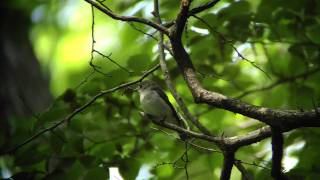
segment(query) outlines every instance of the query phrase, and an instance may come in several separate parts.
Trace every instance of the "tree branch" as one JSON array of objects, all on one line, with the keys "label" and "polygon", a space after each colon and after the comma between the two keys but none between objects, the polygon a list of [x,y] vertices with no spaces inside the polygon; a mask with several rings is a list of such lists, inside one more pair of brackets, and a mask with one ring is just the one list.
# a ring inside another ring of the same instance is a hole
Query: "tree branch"
[{"label": "tree branch", "polygon": [[234,164],[241,173],[242,177],[242,180],[253,180],[253,177],[252,176],[245,168],[241,163],[241,161],[237,160],[236,161],[235,159]]},{"label": "tree branch", "polygon": [[114,13],[108,8],[105,7],[107,6],[103,6],[94,0],[84,0],[88,3],[92,5],[110,17],[116,20],[131,22],[136,22],[144,24],[152,27],[162,32],[167,35],[169,34],[169,32],[167,28],[151,21],[150,20],[138,17],[130,16],[121,16]]},{"label": "tree branch", "polygon": [[235,156],[234,151],[226,151],[223,153],[224,157],[223,166],[221,172],[220,180],[229,180],[230,178],[233,166],[233,165],[235,161],[234,154]]},{"label": "tree branch", "polygon": [[176,27],[171,30],[170,35],[170,41],[172,45],[173,55],[192,94],[196,103],[205,103],[211,106],[227,110],[232,112],[241,114],[248,117],[258,120],[274,127],[279,127],[283,129],[285,127],[291,128],[306,127],[320,127],[320,116],[316,112],[316,110],[312,110],[304,112],[297,111],[291,110],[284,110],[274,109],[263,107],[257,106],[247,103],[240,101],[240,100],[231,98],[219,93],[212,91],[203,88],[196,75],[196,72],[189,55],[184,48],[181,39],[181,35],[187,19],[187,14],[189,6],[189,1],[186,0],[181,2],[181,9],[179,14],[176,20]]},{"label": "tree branch", "polygon": [[271,173],[272,177],[276,179],[277,180],[283,180],[287,179],[283,173],[282,170],[282,165],[283,147],[283,136],[280,129],[274,128],[272,128],[272,168]]},{"label": "tree branch", "polygon": [[[230,137],[215,137],[215,136],[198,133],[193,131],[182,128],[174,124],[173,124],[163,121],[156,119],[149,119],[154,123],[160,126],[176,131],[176,132],[188,135],[189,137],[201,139],[209,142],[213,142],[217,144],[218,146],[223,148],[226,149],[237,149],[243,146],[245,146],[258,142],[271,136],[271,131],[270,127],[266,126],[248,133],[245,135]],[[291,129],[285,129],[283,132],[289,131]],[[142,115],[146,118],[148,117],[145,117],[143,113]]]},{"label": "tree branch", "polygon": [[185,50],[182,44],[181,39],[175,39],[180,36],[175,35],[170,37],[170,39],[172,46],[174,57],[182,73],[187,84],[193,95],[194,99],[196,103],[205,103],[214,107],[223,109],[249,117],[256,119],[269,125],[276,126],[283,128],[284,126],[291,127],[320,127],[320,118],[318,114],[313,110],[303,112],[291,110],[281,110],[262,107],[257,106],[243,102],[237,99],[230,98],[222,94],[212,91],[207,90],[203,88],[196,76],[195,70],[188,54]]},{"label": "tree branch", "polygon": [[259,88],[249,90],[244,92],[240,95],[235,98],[240,99],[252,93],[263,91],[269,90],[275,87],[284,83],[287,83],[292,82],[298,79],[303,78],[307,78],[307,77],[316,73],[320,71],[320,67],[309,70],[303,73],[295,75],[295,76],[288,77],[280,79],[273,83],[267,86]]},{"label": "tree branch", "polygon": [[[220,0],[210,0],[212,1],[203,4],[192,9],[188,12],[188,17],[193,16],[212,7],[217,4]],[[171,21],[164,24],[165,27],[170,27],[174,25],[176,23],[173,21]]]},{"label": "tree branch", "polygon": [[208,9],[216,5],[220,0],[211,0],[211,1],[206,3],[194,8],[189,11],[188,16],[192,16],[203,11]]},{"label": "tree branch", "polygon": [[[198,120],[192,116],[183,100],[179,94],[177,92],[172,82],[172,79],[169,72],[168,68],[166,64],[165,57],[164,48],[163,43],[164,45],[163,38],[163,33],[159,31],[159,37],[158,46],[159,54],[160,66],[165,78],[165,81],[170,91],[173,95],[176,101],[183,112],[186,118],[190,120],[201,132],[207,135],[211,134],[209,130],[201,124],[200,124]],[[155,17],[157,21],[157,23],[161,25],[162,23],[160,15],[159,10],[158,0],[154,0],[154,10],[153,14]]]},{"label": "tree branch", "polygon": [[182,34],[187,20],[188,18],[188,14],[191,1],[192,0],[181,0],[180,7],[180,11],[177,16],[175,21],[175,23],[176,21],[174,30],[170,32],[169,36],[174,39],[178,41],[181,41]]},{"label": "tree branch", "polygon": [[70,121],[71,119],[94,103],[97,99],[105,95],[130,86],[142,81],[145,78],[160,67],[160,65],[158,64],[146,72],[138,79],[134,81],[128,82],[107,90],[102,91],[93,97],[86,103],[80,107],[76,109],[71,113],[67,116],[59,121],[55,124],[49,127],[42,130],[30,137],[20,144],[6,151],[2,152],[0,152],[0,155],[6,154],[13,153],[20,148],[36,139],[45,133],[53,130],[63,124]]},{"label": "tree branch", "polygon": [[240,136],[236,136],[228,138],[226,139],[229,139],[230,143],[229,144],[234,147],[233,148],[237,149],[243,146],[246,146],[260,141],[271,136],[271,129],[269,126],[265,126],[263,127],[248,133],[245,135]]}]

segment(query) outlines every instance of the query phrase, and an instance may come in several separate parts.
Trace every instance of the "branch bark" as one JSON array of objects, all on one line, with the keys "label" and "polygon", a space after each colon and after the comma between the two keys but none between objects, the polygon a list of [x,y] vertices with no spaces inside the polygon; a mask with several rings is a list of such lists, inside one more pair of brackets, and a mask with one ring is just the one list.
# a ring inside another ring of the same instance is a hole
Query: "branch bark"
[{"label": "branch bark", "polygon": [[283,174],[282,170],[282,166],[283,148],[283,136],[280,129],[274,128],[272,128],[272,167],[271,174],[274,179],[279,180],[285,180],[287,179],[285,175]]},{"label": "branch bark", "polygon": [[221,173],[220,180],[229,180],[231,175],[232,170],[234,162],[235,162],[235,156],[234,158],[235,152],[233,151],[226,151],[223,153],[224,157],[223,165]]},{"label": "branch bark", "polygon": [[[210,131],[205,127],[201,124],[199,122],[196,118],[192,116],[183,100],[179,94],[177,92],[172,82],[172,79],[169,72],[165,59],[164,45],[163,38],[163,33],[159,31],[159,37],[158,46],[159,54],[160,66],[165,78],[165,81],[170,91],[173,95],[176,101],[183,112],[184,116],[189,120],[203,133],[207,135],[211,135]],[[153,14],[155,17],[158,24],[162,25],[161,16],[160,16],[158,0],[154,0],[154,10]]]},{"label": "branch bark", "polygon": [[96,8],[110,17],[116,20],[124,21],[129,22],[136,22],[144,24],[152,27],[164,33],[165,34],[169,34],[169,32],[167,28],[163,26],[153,22],[150,20],[138,17],[130,16],[121,16],[114,13],[108,8],[99,4],[99,3],[94,0],[84,0],[87,2],[92,5]]},{"label": "branch bark", "polygon": [[173,54],[176,61],[193,96],[196,103],[205,103],[214,107],[220,108],[252,118],[260,121],[272,126],[281,128],[286,127],[294,128],[303,127],[320,127],[320,116],[313,110],[303,112],[291,110],[284,110],[274,109],[263,107],[257,106],[247,103],[240,101],[240,100],[231,98],[219,93],[212,91],[207,90],[203,88],[196,76],[195,70],[192,63],[188,53],[185,50],[181,41],[181,30],[184,26],[186,22],[186,12],[184,12],[185,6],[177,18],[176,29],[170,33],[170,39],[172,46]]},{"label": "branch bark", "polygon": [[253,177],[252,176],[245,168],[241,163],[241,161],[237,160],[236,161],[235,159],[234,164],[241,173],[242,177],[242,180],[253,180]]},{"label": "branch bark", "polygon": [[217,4],[220,0],[211,0],[211,1],[206,3],[194,8],[189,11],[188,16],[192,16],[203,11],[208,9],[212,7]]}]

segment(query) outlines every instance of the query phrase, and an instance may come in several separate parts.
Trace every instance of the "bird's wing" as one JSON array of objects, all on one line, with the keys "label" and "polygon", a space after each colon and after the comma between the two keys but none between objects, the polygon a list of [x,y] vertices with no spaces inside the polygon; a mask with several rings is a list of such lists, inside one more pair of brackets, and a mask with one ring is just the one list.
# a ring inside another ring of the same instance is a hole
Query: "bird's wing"
[{"label": "bird's wing", "polygon": [[153,88],[153,90],[157,92],[157,93],[169,106],[177,122],[180,127],[183,127],[183,125],[176,111],[171,103],[168,98],[166,94],[159,88]]}]

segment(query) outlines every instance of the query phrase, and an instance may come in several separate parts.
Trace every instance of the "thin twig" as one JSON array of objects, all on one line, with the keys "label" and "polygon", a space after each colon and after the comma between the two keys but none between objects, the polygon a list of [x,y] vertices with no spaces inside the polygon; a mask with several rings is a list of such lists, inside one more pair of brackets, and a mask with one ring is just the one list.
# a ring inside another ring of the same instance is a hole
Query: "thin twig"
[{"label": "thin twig", "polygon": [[136,22],[144,24],[152,27],[162,32],[167,35],[169,34],[169,32],[167,28],[163,26],[153,22],[150,20],[138,17],[130,16],[121,16],[116,14],[109,9],[111,8],[106,8],[106,5],[103,5],[103,6],[98,2],[97,2],[94,0],[84,0],[87,2],[92,5],[96,8],[110,17],[116,20],[124,21],[129,22]]},{"label": "thin twig", "polygon": [[271,170],[271,168],[265,166],[259,165],[256,163],[255,162],[251,163],[240,160],[236,159],[238,160],[234,160],[241,163],[242,164],[250,165],[253,166],[268,170]]},{"label": "thin twig", "polygon": [[0,152],[0,155],[5,154],[13,153],[14,152],[25,145],[36,139],[46,132],[49,132],[53,130],[63,124],[70,121],[75,116],[83,111],[91,105],[99,98],[105,95],[130,86],[142,81],[145,78],[150,74],[152,73],[160,67],[160,65],[158,64],[144,73],[141,77],[136,80],[122,84],[110,89],[102,91],[93,97],[86,103],[80,107],[76,109],[71,113],[64,118],[58,121],[53,125],[40,131],[32,136],[28,138],[23,142],[19,144],[14,147],[7,150],[3,152]]},{"label": "thin twig", "polygon": [[146,32],[145,32],[139,28],[134,25],[134,23],[129,23],[130,26],[137,31],[151,38],[156,41],[158,41],[158,39],[154,36],[153,35]]},{"label": "thin twig", "polygon": [[188,16],[192,16],[203,11],[208,9],[216,5],[220,0],[211,0],[211,1],[206,3],[194,8],[189,11]]},{"label": "thin twig", "polygon": [[223,42],[228,43],[229,43],[232,48],[237,53],[238,57],[239,57],[243,60],[249,63],[256,68],[262,72],[270,79],[271,79],[271,78],[266,71],[259,67],[255,62],[248,59],[243,56],[232,43],[231,41],[226,39],[223,34],[222,34],[216,30],[208,23],[203,19],[195,15],[192,15],[193,17],[197,19],[208,27],[209,29],[217,34],[218,34],[219,37],[222,38]]},{"label": "thin twig", "polygon": [[111,52],[109,55],[106,55],[97,50],[94,49],[93,51],[98,54],[104,58],[108,59],[110,61],[116,65],[121,69],[125,71],[130,75],[134,72],[132,71],[131,71],[118,63],[111,58],[111,54],[112,56]]},{"label": "thin twig", "polygon": [[100,70],[99,71],[100,67],[95,65],[93,61],[94,61],[95,42],[96,43],[94,32],[95,34],[95,28],[94,30],[95,24],[95,19],[94,8],[92,4],[91,6],[91,13],[92,17],[91,30],[91,38],[92,40],[91,45],[91,49],[89,65],[91,66],[95,73],[96,72],[97,72],[105,76],[107,76],[111,77],[111,75],[104,72]]},{"label": "thin twig", "polygon": [[320,72],[320,68],[318,67],[319,68],[315,68],[312,70],[306,71],[306,72],[289,77],[285,77],[280,79],[273,83],[263,87],[254,89],[248,90],[244,92],[240,95],[235,98],[240,99],[250,94],[258,92],[263,91],[269,90],[275,87],[285,83],[293,82],[298,79],[305,78],[318,72]]}]

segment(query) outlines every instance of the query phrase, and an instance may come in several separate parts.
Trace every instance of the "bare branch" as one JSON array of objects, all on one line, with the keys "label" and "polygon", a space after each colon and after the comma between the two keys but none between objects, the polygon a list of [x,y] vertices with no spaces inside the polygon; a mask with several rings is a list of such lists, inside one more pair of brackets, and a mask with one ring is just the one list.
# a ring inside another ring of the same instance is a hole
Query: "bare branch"
[{"label": "bare branch", "polygon": [[134,23],[129,23],[130,26],[135,30],[151,38],[156,41],[158,41],[158,39],[152,34],[148,34],[150,33],[145,32],[134,25]]},{"label": "bare branch", "polygon": [[[203,4],[192,9],[188,12],[188,17],[195,15],[212,7],[217,4],[220,0],[210,0],[212,1]],[[162,24],[166,27],[170,27],[174,25],[176,23],[173,21],[169,21],[171,22],[168,22],[164,24]]]},{"label": "bare branch", "polygon": [[271,136],[271,129],[269,126],[265,126],[263,127],[248,133],[245,135],[240,136],[236,136],[228,138],[231,142],[229,143],[236,148],[236,149],[240,147],[249,145],[260,141]]},{"label": "bare branch", "polygon": [[[187,119],[191,121],[201,132],[207,135],[211,134],[209,130],[201,124],[200,124],[198,120],[192,116],[182,98],[177,92],[172,82],[172,78],[171,77],[165,60],[165,56],[163,44],[164,44],[163,39],[163,35],[160,31],[158,45],[159,54],[160,66],[165,78],[165,81],[170,91],[173,95],[176,101],[183,112],[183,113]],[[162,23],[160,15],[159,10],[158,0],[154,0],[154,10],[153,14],[155,17],[157,21],[157,23],[161,25]]]},{"label": "bare branch", "polygon": [[248,103],[243,102],[239,100],[228,97],[222,94],[204,89],[198,79],[197,80],[196,72],[192,63],[189,55],[184,48],[182,44],[181,39],[177,40],[175,36],[170,38],[175,59],[189,87],[193,95],[194,99],[196,103],[205,103],[214,107],[215,107],[231,111],[232,112],[241,114],[245,116],[250,117],[265,123],[269,125],[281,127],[283,128],[285,126],[290,128],[307,127],[320,127],[319,115],[313,110],[303,112],[291,110],[282,110],[256,106]]},{"label": "bare branch", "polygon": [[234,164],[241,173],[242,175],[242,180],[253,180],[253,178],[241,163],[241,161],[236,160],[235,159]]},{"label": "bare branch", "polygon": [[94,49],[93,52],[97,53],[98,54],[102,57],[107,59],[111,62],[117,66],[121,69],[127,72],[129,75],[133,73],[133,72],[121,65],[111,58],[111,54],[107,55],[104,54],[99,51]]},{"label": "bare branch", "polygon": [[175,25],[176,25],[174,31],[172,31],[170,32],[170,36],[173,40],[174,39],[178,41],[181,41],[182,34],[187,21],[188,17],[189,8],[191,3],[191,0],[181,0],[180,9],[180,11],[177,16],[175,22],[176,22]]},{"label": "bare branch", "polygon": [[58,122],[51,126],[42,130],[30,137],[20,144],[6,151],[2,152],[0,152],[0,155],[5,154],[13,153],[14,152],[25,145],[31,142],[39,137],[43,134],[51,131],[63,124],[70,121],[75,116],[83,111],[91,105],[99,98],[105,95],[130,86],[142,81],[145,78],[150,74],[152,73],[160,67],[160,65],[159,64],[144,73],[141,77],[136,80],[130,82],[124,83],[120,85],[110,89],[102,91],[93,97],[86,103],[80,107],[74,110],[74,111],[64,118],[58,121]]},{"label": "bare branch", "polygon": [[162,32],[167,35],[169,34],[169,32],[167,28],[151,21],[150,20],[138,17],[130,16],[121,16],[114,13],[108,8],[107,9],[105,5],[103,6],[99,3],[94,0],[84,0],[87,2],[92,5],[96,8],[110,17],[116,20],[131,22],[136,22],[144,24],[152,27]]},{"label": "bare branch", "polygon": [[220,0],[211,0],[211,1],[206,3],[194,8],[189,11],[188,16],[191,16],[201,12],[210,8],[216,5]]},{"label": "bare branch", "polygon": [[[271,128],[266,126],[248,133],[248,134],[240,136],[228,137],[217,137],[210,135],[206,135],[182,128],[176,125],[163,121],[156,119],[149,119],[151,120],[156,124],[163,127],[176,131],[176,132],[188,135],[188,137],[201,139],[209,142],[213,142],[220,146],[221,144],[225,148],[233,149],[237,149],[243,146],[246,146],[260,141],[271,136]],[[282,132],[290,131],[289,130],[291,129],[287,129]]]},{"label": "bare branch", "polygon": [[235,52],[237,53],[238,57],[245,61],[249,63],[254,67],[261,71],[263,73],[270,79],[272,78],[266,73],[266,71],[259,67],[255,62],[248,59],[244,57],[232,43],[233,42],[225,38],[225,36],[221,33],[216,30],[208,23],[203,19],[195,15],[192,16],[194,17],[204,24],[212,31],[217,34],[218,34],[218,35],[223,41],[224,42],[230,44],[230,45]]},{"label": "bare branch", "polygon": [[272,177],[276,179],[277,180],[285,180],[287,179],[285,175],[283,174],[282,170],[282,166],[283,148],[283,136],[281,130],[276,128],[272,128],[272,168],[271,173]]},{"label": "bare branch", "polygon": [[235,98],[240,99],[250,94],[257,92],[269,90],[279,85],[286,83],[293,82],[298,79],[305,78],[316,73],[320,72],[320,68],[319,67],[317,68],[312,69],[314,70],[309,70],[303,73],[295,75],[295,76],[288,77],[280,79],[273,83],[267,86],[259,88],[249,90],[244,92],[240,95]]},{"label": "bare branch", "polygon": [[223,165],[221,172],[220,180],[229,180],[230,178],[233,166],[235,160],[234,155],[235,152],[233,151],[226,151],[222,154],[224,154],[224,158]]}]

